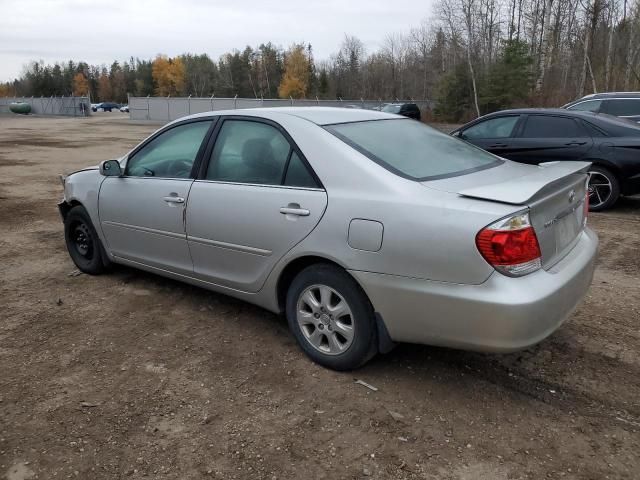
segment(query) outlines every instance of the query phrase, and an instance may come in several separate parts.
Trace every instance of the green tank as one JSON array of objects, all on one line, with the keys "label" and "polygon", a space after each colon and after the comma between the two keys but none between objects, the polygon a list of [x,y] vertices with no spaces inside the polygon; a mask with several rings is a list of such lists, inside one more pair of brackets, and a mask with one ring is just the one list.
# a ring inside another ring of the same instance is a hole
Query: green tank
[{"label": "green tank", "polygon": [[23,102],[12,102],[14,103],[10,103],[9,108],[11,112],[18,114],[29,114],[31,111],[31,106],[29,103]]}]

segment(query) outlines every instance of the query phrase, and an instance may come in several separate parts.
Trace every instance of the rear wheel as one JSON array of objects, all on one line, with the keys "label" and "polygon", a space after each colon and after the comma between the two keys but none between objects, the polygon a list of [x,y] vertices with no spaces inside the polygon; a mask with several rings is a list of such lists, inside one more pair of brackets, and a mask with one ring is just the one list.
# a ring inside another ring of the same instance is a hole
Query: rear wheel
[{"label": "rear wheel", "polygon": [[337,370],[347,370],[356,368],[362,365],[377,353],[377,334],[373,309],[365,294],[349,274],[340,268],[330,265],[317,264],[306,268],[295,277],[287,293],[286,312],[289,326],[300,346],[311,359],[324,366]]},{"label": "rear wheel", "polygon": [[84,207],[80,206],[75,206],[68,213],[65,219],[65,240],[68,251],[73,261],[81,272],[95,275],[103,272],[105,268],[105,264],[103,261],[103,248],[99,238],[93,226],[89,216]]},{"label": "rear wheel", "polygon": [[589,209],[592,211],[601,211],[612,207],[618,199],[620,194],[620,188],[618,180],[612,172],[605,168],[597,166],[592,166],[589,171],[589,181],[588,185],[589,203]]}]

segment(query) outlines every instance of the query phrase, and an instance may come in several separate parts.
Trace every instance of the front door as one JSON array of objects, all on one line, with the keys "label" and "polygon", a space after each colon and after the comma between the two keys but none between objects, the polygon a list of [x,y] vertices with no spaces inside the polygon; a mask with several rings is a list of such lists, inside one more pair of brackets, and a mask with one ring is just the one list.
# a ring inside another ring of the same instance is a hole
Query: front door
[{"label": "front door", "polygon": [[271,270],[282,256],[311,232],[323,215],[327,202],[327,195],[299,150],[276,125],[254,118],[229,117],[223,121],[208,159],[206,170],[193,184],[189,198],[186,221],[188,242],[193,260],[196,277],[213,283],[248,292],[256,292],[261,288]]},{"label": "front door", "polygon": [[192,168],[213,120],[205,120],[175,125],[155,136],[132,154],[128,159],[123,177],[107,177],[102,183],[99,194],[99,211],[100,223],[110,251],[118,257],[183,274],[192,274],[193,266],[186,239],[184,220],[185,207],[193,181]]},{"label": "front door", "polygon": [[505,157],[510,151],[511,147],[512,136],[520,118],[520,115],[506,115],[497,117],[490,118],[477,123],[462,131],[460,137],[469,142],[496,155]]}]

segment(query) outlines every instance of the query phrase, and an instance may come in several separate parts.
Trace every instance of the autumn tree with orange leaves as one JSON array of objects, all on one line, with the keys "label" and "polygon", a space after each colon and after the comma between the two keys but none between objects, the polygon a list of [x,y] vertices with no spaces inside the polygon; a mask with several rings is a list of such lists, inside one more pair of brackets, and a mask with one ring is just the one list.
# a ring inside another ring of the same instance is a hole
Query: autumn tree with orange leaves
[{"label": "autumn tree with orange leaves", "polygon": [[285,66],[285,70],[279,88],[279,94],[281,98],[305,98],[308,90],[309,82],[309,62],[305,52],[305,47],[302,45],[293,45],[286,54],[284,62]]},{"label": "autumn tree with orange leaves", "polygon": [[152,75],[155,88],[155,93],[160,96],[177,96],[183,94],[185,85],[185,65],[180,57],[170,58],[165,55],[158,55],[152,65]]},{"label": "autumn tree with orange leaves", "polygon": [[87,79],[82,72],[79,72],[73,76],[72,84],[73,94],[77,96],[83,96],[88,95],[89,88],[89,84]]}]

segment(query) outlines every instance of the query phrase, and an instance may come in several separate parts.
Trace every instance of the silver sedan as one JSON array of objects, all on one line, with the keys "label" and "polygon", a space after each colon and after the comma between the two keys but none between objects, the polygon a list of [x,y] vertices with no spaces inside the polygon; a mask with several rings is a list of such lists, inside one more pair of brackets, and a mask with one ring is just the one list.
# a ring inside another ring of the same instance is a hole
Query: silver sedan
[{"label": "silver sedan", "polygon": [[565,162],[530,166],[507,161],[407,118],[375,111],[313,107],[219,111],[189,116],[162,127],[125,156],[69,175],[64,180],[64,200],[58,205],[63,218],[68,252],[79,269],[90,274],[102,273],[113,263],[132,266],[245,300],[275,312],[284,312],[300,347],[315,361],[333,369],[353,369],[400,341],[496,352],[522,349],[540,341],[557,329],[585,295],[592,279],[598,240],[587,226],[586,162]]}]

